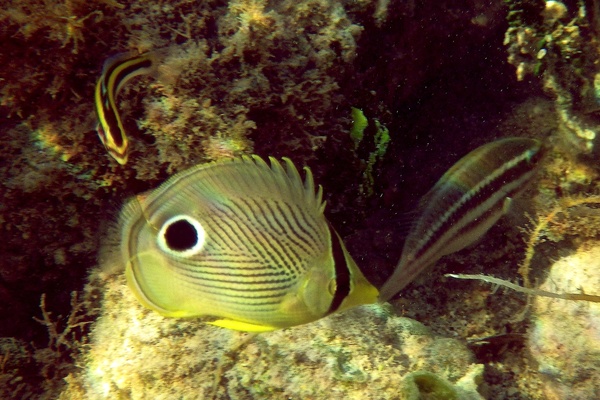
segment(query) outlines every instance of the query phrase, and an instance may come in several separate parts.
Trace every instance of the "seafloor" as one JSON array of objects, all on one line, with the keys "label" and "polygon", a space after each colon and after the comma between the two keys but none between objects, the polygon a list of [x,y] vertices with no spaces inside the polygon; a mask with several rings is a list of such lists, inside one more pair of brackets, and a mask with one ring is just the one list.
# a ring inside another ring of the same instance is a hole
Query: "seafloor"
[{"label": "seafloor", "polygon": [[[0,398],[39,399],[208,399],[351,399],[591,399],[600,397],[600,237],[598,138],[600,116],[600,5],[597,1],[489,0],[448,1],[360,0],[97,0],[4,0],[0,14]],[[442,259],[387,304],[365,306],[301,326],[253,336],[207,325],[200,320],[166,319],[136,303],[121,274],[98,273],[98,251],[102,243],[119,241],[110,227],[126,198],[157,186],[172,174],[198,163],[246,154],[292,158],[296,164],[310,166],[327,199],[327,215],[367,278],[378,287],[393,272],[418,201],[453,163],[478,146],[509,135],[540,139],[547,150],[535,180],[507,214],[477,244]],[[120,165],[109,156],[96,135],[94,88],[106,59],[123,52],[140,53],[158,49],[162,60],[155,74],[135,78],[124,85],[117,102],[131,145],[128,164]],[[571,295],[561,299],[525,294],[487,283],[443,277],[446,273],[479,274],[500,278],[531,290]],[[369,123],[359,144],[352,108],[361,109]]]}]

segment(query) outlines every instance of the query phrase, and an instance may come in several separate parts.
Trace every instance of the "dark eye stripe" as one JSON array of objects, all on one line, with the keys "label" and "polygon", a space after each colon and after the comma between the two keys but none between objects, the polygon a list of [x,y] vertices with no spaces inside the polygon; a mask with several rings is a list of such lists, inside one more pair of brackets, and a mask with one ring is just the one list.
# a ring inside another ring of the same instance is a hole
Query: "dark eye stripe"
[{"label": "dark eye stripe", "polygon": [[336,289],[331,305],[328,312],[331,313],[335,312],[341,305],[343,301],[350,293],[350,285],[351,277],[347,261],[338,236],[331,226],[329,224],[329,233],[331,238],[333,259],[335,269]]}]

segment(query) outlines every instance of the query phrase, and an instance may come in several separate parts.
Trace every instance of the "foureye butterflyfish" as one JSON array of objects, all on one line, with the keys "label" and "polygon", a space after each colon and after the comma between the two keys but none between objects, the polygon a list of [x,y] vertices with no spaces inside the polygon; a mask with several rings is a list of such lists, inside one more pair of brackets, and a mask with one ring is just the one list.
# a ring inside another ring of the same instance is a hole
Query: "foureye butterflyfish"
[{"label": "foureye butterflyfish", "polygon": [[325,218],[321,186],[316,190],[310,169],[306,168],[304,182],[291,160],[284,158],[283,164],[270,157],[270,166],[257,155],[199,165],[173,176],[158,188],[128,200],[121,213],[121,260],[125,266],[128,284],[143,305],[165,316],[174,317],[212,316],[218,318],[212,324],[232,329],[248,331],[266,331],[308,323],[335,312],[377,301],[378,291],[365,278],[346,249],[341,239]]},{"label": "foureye butterflyfish", "polygon": [[385,283],[381,289],[380,300],[387,301],[407,285],[418,275],[436,262],[443,256],[460,250],[472,244],[488,231],[508,210],[512,199],[525,189],[534,176],[543,154],[543,147],[539,140],[515,137],[498,140],[484,145],[470,152],[449,169],[420,202],[419,216],[415,221],[405,241],[400,260],[393,274]]}]

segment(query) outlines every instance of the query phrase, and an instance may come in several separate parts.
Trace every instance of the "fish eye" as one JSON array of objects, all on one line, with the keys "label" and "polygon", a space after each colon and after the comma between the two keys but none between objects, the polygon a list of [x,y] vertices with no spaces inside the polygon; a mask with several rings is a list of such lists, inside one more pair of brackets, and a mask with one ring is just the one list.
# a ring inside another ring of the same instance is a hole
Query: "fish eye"
[{"label": "fish eye", "polygon": [[188,257],[197,254],[202,250],[205,240],[205,231],[200,222],[190,216],[182,215],[178,215],[167,220],[162,226],[158,234],[157,242],[160,248],[167,253],[184,257]]}]

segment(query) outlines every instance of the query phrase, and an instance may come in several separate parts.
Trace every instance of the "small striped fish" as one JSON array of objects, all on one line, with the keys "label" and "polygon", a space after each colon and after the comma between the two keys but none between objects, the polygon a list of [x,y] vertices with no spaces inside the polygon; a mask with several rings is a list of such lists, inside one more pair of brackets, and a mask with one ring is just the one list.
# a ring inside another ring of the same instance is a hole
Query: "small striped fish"
[{"label": "small striped fish", "polygon": [[210,323],[218,326],[245,331],[266,331],[303,324],[351,307],[377,301],[378,291],[365,278],[347,251],[342,241],[323,215],[325,206],[321,186],[316,192],[311,172],[307,167],[304,183],[290,159],[284,159],[285,169],[277,160],[270,158],[270,166],[257,156],[200,165],[175,175],[157,189],[129,200],[121,214],[121,259],[126,268],[128,284],[142,304],[166,316],[177,317],[213,316],[221,319]]},{"label": "small striped fish", "polygon": [[116,99],[118,94],[125,83],[134,77],[143,74],[152,73],[156,67],[155,52],[149,52],[138,55],[128,52],[112,57],[105,62],[102,73],[96,85],[95,92],[95,107],[99,124],[97,128],[98,136],[108,152],[119,164],[123,165],[127,163],[129,142],[119,114]]},{"label": "small striped fish", "polygon": [[421,214],[412,227],[404,245],[400,261],[391,277],[385,282],[380,292],[380,300],[387,301],[406,286],[419,274],[432,265],[443,256],[460,250],[470,245],[487,232],[508,209],[512,198],[522,192],[533,176],[543,152],[540,141],[526,138],[506,138],[479,147],[460,160],[450,168],[421,201]]}]

